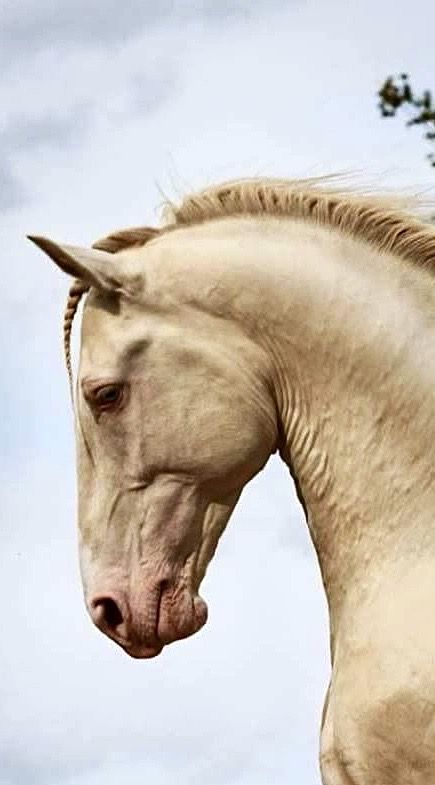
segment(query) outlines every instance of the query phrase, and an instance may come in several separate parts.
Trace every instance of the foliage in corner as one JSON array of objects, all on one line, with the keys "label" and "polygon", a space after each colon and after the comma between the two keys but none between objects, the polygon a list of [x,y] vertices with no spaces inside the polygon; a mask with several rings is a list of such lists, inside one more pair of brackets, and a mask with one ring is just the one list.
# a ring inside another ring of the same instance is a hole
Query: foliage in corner
[{"label": "foliage in corner", "polygon": [[[407,126],[420,125],[425,125],[428,129],[425,134],[425,138],[431,142],[435,142],[435,106],[432,101],[432,94],[429,90],[425,90],[420,97],[414,92],[410,84],[408,75],[404,73],[397,77],[387,77],[378,93],[379,101],[378,106],[383,117],[394,117],[398,110],[405,106],[413,114],[407,122]],[[435,152],[427,155],[431,165],[435,168]]]}]

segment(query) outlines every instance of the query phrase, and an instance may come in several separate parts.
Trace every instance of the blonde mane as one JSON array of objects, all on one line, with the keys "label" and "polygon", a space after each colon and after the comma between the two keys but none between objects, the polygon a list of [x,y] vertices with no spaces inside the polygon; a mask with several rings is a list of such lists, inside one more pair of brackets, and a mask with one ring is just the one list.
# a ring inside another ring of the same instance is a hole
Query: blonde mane
[{"label": "blonde mane", "polygon": [[[367,243],[381,252],[390,253],[421,267],[435,271],[435,228],[409,211],[416,206],[416,199],[366,195],[354,191],[326,189],[323,185],[333,179],[327,177],[307,180],[244,180],[221,184],[186,197],[178,207],[169,202],[166,206],[167,221],[161,228],[141,227],[122,230],[111,234],[94,243],[92,247],[112,253],[137,246],[142,246],[151,239],[160,236],[176,229],[233,216],[269,216],[293,218],[337,229],[349,236]],[[89,288],[80,281],[75,281],[70,290],[64,317],[64,341],[65,359],[71,387],[72,377],[70,342],[72,323],[81,297]]]}]

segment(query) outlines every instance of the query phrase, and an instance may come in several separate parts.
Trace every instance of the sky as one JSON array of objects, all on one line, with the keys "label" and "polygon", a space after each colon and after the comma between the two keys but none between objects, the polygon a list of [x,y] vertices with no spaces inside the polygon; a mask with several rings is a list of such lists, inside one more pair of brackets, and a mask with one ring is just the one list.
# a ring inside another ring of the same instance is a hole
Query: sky
[{"label": "sky", "polygon": [[61,321],[68,280],[24,238],[27,233],[45,234],[58,241],[85,245],[116,228],[157,222],[165,195],[175,200],[191,190],[234,177],[258,175],[296,178],[349,170],[372,185],[434,193],[435,177],[426,160],[421,128],[406,129],[402,120],[381,120],[376,109],[376,91],[385,76],[406,70],[420,88],[432,87],[435,7],[429,0],[385,1],[245,0],[133,0],[129,3],[89,0],[0,0],[0,228],[3,280],[1,337],[1,511],[0,583],[3,595],[0,658],[0,785],[168,785],[175,780],[182,785],[320,785],[317,760],[321,709],[329,675],[327,610],[315,556],[287,469],[275,457],[244,492],[203,584],[202,593],[209,605],[209,622],[198,635],[168,647],[156,661],[133,661],[90,625],[82,600],[76,546],[74,442],[67,380],[62,358]]}]

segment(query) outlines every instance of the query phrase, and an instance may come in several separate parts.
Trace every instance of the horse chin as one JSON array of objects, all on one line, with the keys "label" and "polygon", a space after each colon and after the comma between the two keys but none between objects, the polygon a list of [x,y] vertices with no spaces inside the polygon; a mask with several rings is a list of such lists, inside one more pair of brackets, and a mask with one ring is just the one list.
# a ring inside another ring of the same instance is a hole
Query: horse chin
[{"label": "horse chin", "polygon": [[155,658],[160,655],[164,648],[164,644],[154,645],[156,646],[134,645],[130,645],[118,643],[125,652],[129,656],[134,659],[151,659]]},{"label": "horse chin", "polygon": [[171,593],[163,593],[161,597],[156,631],[158,641],[164,645],[189,637],[199,631],[206,623],[208,615],[208,611],[206,603],[197,595],[192,597],[189,592],[184,592],[179,595],[174,597]]}]

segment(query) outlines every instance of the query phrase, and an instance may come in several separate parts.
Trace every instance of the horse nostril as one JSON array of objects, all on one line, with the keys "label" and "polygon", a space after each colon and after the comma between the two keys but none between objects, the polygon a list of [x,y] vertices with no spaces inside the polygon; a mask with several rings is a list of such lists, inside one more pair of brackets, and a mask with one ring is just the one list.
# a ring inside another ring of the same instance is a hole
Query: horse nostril
[{"label": "horse nostril", "polygon": [[115,600],[111,597],[101,597],[92,602],[93,617],[94,621],[98,627],[108,629],[114,632],[119,628],[124,621],[124,618],[121,609]]}]

